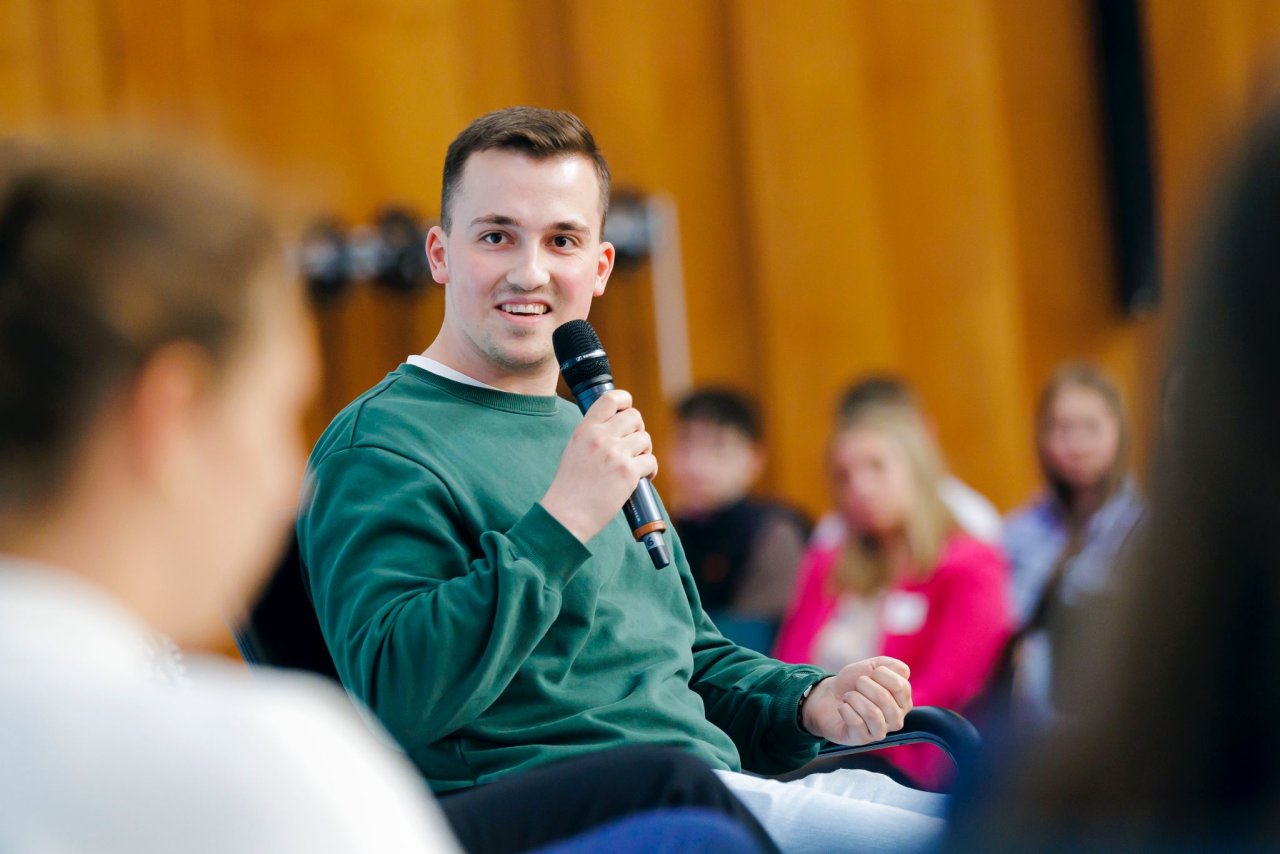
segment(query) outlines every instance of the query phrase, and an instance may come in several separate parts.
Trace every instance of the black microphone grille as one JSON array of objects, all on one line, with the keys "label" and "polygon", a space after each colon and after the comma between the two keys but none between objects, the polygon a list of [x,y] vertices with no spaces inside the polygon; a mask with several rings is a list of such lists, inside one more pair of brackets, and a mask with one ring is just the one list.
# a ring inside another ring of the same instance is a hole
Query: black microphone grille
[{"label": "black microphone grille", "polygon": [[586,320],[571,320],[553,331],[553,345],[558,363],[567,385],[572,389],[582,382],[597,376],[611,373],[611,368],[597,333]]}]

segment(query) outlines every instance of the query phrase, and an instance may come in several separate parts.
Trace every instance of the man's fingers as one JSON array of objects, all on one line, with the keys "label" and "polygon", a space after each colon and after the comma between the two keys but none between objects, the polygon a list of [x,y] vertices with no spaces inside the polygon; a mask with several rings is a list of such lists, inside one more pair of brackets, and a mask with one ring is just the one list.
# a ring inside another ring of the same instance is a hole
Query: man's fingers
[{"label": "man's fingers", "polygon": [[838,700],[835,704],[844,726],[846,737],[845,743],[855,746],[872,742],[876,740],[873,736],[866,722],[849,703]]},{"label": "man's fingers", "polygon": [[622,437],[621,442],[623,447],[634,456],[652,453],[653,449],[653,442],[650,434],[642,430]]},{"label": "man's fingers", "polygon": [[883,713],[874,702],[856,690],[845,694],[839,706],[851,709],[864,723],[870,741],[878,741],[884,738],[890,729]]},{"label": "man's fingers", "polygon": [[878,667],[871,673],[871,679],[888,690],[895,700],[898,706],[905,710],[909,710],[912,705],[912,691],[909,681],[896,672],[884,667]]},{"label": "man's fingers", "polygon": [[868,671],[873,672],[877,669],[882,667],[896,673],[904,679],[910,679],[910,669],[906,663],[894,658],[886,656],[876,656],[863,662],[868,666]]},{"label": "man's fingers", "polygon": [[867,701],[876,707],[880,712],[888,731],[894,731],[901,728],[906,710],[900,707],[894,695],[882,685],[867,676],[862,676],[855,682],[855,691],[850,693],[864,697]]},{"label": "man's fingers", "polygon": [[613,389],[605,393],[593,403],[584,416],[584,420],[600,423],[607,421],[620,412],[631,408],[633,403],[631,394],[625,390]]}]

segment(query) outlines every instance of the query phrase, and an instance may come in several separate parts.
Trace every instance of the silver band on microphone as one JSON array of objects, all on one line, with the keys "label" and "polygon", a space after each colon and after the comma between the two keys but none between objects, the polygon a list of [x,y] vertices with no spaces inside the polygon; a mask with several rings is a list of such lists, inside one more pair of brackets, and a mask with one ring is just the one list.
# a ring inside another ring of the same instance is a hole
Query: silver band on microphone
[{"label": "silver band on microphone", "polygon": [[570,369],[571,367],[589,359],[608,358],[604,350],[598,349],[576,356],[560,364],[560,370],[563,372]]}]

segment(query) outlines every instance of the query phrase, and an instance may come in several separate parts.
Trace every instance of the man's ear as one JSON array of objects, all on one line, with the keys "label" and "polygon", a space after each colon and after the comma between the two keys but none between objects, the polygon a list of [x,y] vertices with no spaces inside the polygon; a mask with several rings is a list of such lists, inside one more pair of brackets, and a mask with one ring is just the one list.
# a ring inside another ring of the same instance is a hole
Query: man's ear
[{"label": "man's ear", "polygon": [[174,343],[163,346],[148,358],[134,379],[127,401],[126,422],[128,426],[130,456],[145,478],[159,481],[163,487],[170,480],[175,465],[181,473],[188,439],[206,418],[204,407],[215,383],[214,371],[208,354],[198,346],[188,343]]},{"label": "man's ear", "polygon": [[593,297],[601,297],[606,289],[609,277],[614,266],[616,251],[612,243],[602,241],[600,245],[600,253],[597,264],[597,270],[595,284],[593,290]]},{"label": "man's ear", "polygon": [[448,236],[441,226],[431,226],[426,239],[426,252],[432,277],[435,282],[442,285],[449,284],[448,263],[446,242]]}]

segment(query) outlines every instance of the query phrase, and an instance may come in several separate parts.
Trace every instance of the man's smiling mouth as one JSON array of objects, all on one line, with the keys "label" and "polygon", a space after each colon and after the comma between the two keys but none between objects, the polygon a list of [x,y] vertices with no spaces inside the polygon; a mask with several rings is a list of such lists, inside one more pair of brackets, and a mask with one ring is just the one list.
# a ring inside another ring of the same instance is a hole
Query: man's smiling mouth
[{"label": "man's smiling mouth", "polygon": [[541,304],[515,303],[506,303],[498,306],[500,310],[510,314],[521,315],[541,315],[549,313],[550,309],[547,305]]}]

